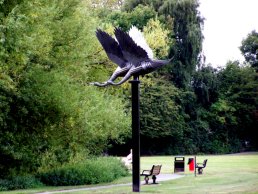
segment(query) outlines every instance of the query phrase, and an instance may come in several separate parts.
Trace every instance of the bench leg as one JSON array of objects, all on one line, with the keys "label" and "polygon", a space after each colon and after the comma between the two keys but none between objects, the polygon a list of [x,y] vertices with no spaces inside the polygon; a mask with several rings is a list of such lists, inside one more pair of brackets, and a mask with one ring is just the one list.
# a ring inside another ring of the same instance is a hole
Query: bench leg
[{"label": "bench leg", "polygon": [[203,170],[203,168],[198,168],[198,174],[202,174]]},{"label": "bench leg", "polygon": [[149,179],[148,175],[147,177],[146,175],[144,179],[146,184],[148,184]]},{"label": "bench leg", "polygon": [[156,184],[156,179],[157,179],[155,175],[152,176],[153,182],[153,184]]}]

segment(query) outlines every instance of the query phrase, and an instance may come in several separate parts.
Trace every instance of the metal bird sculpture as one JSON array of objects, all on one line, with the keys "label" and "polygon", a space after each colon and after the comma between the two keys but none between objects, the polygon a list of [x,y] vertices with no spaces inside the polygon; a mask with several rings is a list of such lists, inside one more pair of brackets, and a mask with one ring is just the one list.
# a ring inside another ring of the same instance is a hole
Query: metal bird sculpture
[{"label": "metal bird sculpture", "polygon": [[[116,40],[106,33],[100,30],[97,30],[96,35],[98,39],[105,51],[110,60],[117,64],[119,66],[112,75],[109,80],[103,83],[96,82],[90,83],[93,85],[99,86],[116,85],[120,85],[127,81],[131,76],[135,76],[144,75],[149,73],[169,63],[173,59],[165,60],[154,60],[152,51],[146,42],[141,32],[134,26],[130,29],[129,34],[123,31],[119,28],[115,28],[115,34]],[[116,83],[114,82],[117,77],[121,77],[124,76],[120,81]]]},{"label": "metal bird sculpture", "polygon": [[124,57],[121,48],[116,40],[111,37],[110,35],[105,32],[98,29],[96,32],[96,35],[98,39],[105,51],[107,55],[110,60],[118,65],[118,66],[110,78],[106,82],[102,83],[97,82],[91,83],[92,85],[101,86],[106,86],[112,84],[113,82],[117,77],[124,76],[132,66],[132,63],[128,62]]}]

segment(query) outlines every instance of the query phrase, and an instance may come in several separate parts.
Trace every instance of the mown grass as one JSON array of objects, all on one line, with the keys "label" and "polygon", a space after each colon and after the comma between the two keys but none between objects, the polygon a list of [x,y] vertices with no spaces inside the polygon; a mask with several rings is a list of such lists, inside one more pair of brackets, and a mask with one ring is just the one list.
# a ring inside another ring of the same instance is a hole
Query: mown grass
[{"label": "mown grass", "polygon": [[[161,193],[168,194],[173,193],[177,194],[197,193],[195,194],[210,193],[258,193],[258,152],[254,153],[219,155],[213,155],[197,156],[197,162],[201,162],[207,158],[208,162],[203,175],[198,175],[195,177],[193,173],[188,171],[188,167],[186,164],[186,170],[183,178],[162,182],[156,185],[141,185],[141,193]],[[155,156],[153,157],[141,157],[141,169],[149,169],[154,164],[162,164],[162,168],[161,173],[173,173],[174,157],[172,156]],[[99,194],[103,193],[118,194],[132,193],[132,186],[121,186],[95,190],[72,192],[67,192],[65,193],[84,194]],[[25,190],[5,192],[0,192],[1,194],[5,193],[9,194],[28,193],[34,193],[53,190],[57,190],[87,187],[94,187],[97,185],[90,185],[92,186],[68,187],[46,187],[33,190]],[[127,183],[131,183],[131,177],[125,177],[114,182],[111,184]],[[185,156],[187,162],[190,156]]]}]

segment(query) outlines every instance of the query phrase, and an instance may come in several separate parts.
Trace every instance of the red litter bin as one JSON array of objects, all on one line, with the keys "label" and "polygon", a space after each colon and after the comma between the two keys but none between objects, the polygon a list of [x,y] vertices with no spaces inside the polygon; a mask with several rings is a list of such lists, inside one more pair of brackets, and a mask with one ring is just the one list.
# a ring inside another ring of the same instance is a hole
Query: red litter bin
[{"label": "red litter bin", "polygon": [[194,171],[194,168],[195,164],[194,166],[195,161],[194,163],[194,158],[189,158],[188,163],[189,167],[189,171]]}]

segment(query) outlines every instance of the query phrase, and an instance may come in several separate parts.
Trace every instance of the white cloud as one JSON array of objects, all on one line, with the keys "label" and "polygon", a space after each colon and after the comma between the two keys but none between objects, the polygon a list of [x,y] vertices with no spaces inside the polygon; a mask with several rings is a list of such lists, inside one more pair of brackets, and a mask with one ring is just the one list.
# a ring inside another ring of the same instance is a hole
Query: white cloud
[{"label": "white cloud", "polygon": [[224,66],[228,60],[238,60],[243,61],[243,57],[239,49],[242,40],[247,37],[248,33],[255,29],[258,32],[258,17],[257,19],[258,0],[199,0],[200,4],[200,11],[202,16],[206,19],[204,23],[204,28],[203,33],[205,38],[203,44],[203,51],[206,57],[206,63],[210,63],[214,66]]}]

